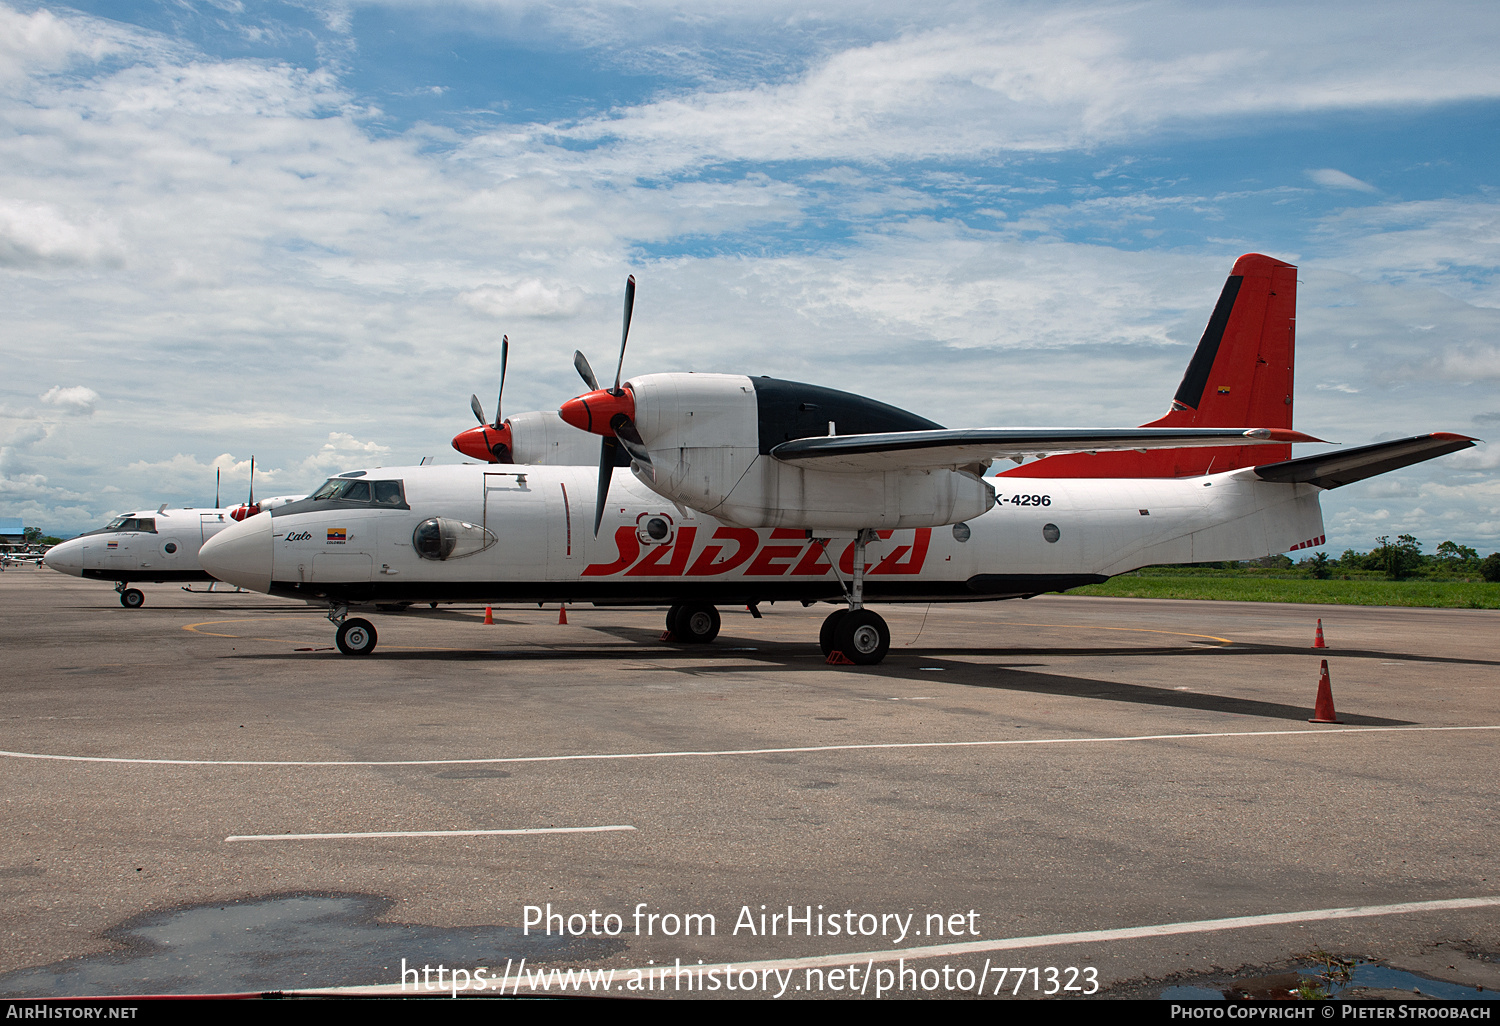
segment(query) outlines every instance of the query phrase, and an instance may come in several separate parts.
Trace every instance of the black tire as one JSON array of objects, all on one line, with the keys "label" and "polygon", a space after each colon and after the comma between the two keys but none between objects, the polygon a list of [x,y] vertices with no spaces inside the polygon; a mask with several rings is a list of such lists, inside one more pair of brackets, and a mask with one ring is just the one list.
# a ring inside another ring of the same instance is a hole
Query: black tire
[{"label": "black tire", "polygon": [[704,644],[711,642],[717,637],[721,627],[720,615],[714,606],[706,603],[688,603],[681,606],[673,632],[679,640],[687,643]]},{"label": "black tire", "polygon": [[887,653],[890,643],[890,630],[881,616],[867,609],[859,609],[848,613],[838,625],[836,633],[836,647],[852,662],[859,665],[874,665],[880,663]]},{"label": "black tire", "polygon": [[142,607],[144,603],[144,594],[140,590],[132,588],[127,588],[120,593],[120,601],[123,606],[128,609],[138,609]]},{"label": "black tire", "polygon": [[678,629],[677,620],[683,608],[683,604],[679,603],[671,606],[666,615],[666,625],[667,631],[675,636],[678,636]]},{"label": "black tire", "polygon": [[337,647],[344,655],[359,656],[368,655],[375,650],[377,639],[377,632],[369,621],[360,618],[346,619],[338,628],[336,636]]},{"label": "black tire", "polygon": [[819,640],[822,651],[825,658],[833,652],[836,642],[836,633],[839,624],[849,611],[846,607],[845,609],[837,609],[826,618],[821,627]]}]

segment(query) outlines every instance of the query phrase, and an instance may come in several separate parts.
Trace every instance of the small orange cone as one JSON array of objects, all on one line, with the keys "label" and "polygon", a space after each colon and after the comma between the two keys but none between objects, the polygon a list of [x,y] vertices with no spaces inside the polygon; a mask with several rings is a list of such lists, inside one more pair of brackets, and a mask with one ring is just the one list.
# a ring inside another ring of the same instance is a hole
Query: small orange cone
[{"label": "small orange cone", "polygon": [[558,624],[561,625],[568,625],[568,620],[566,614],[565,606],[560,605]]},{"label": "small orange cone", "polygon": [[486,625],[493,625],[494,621],[491,607],[487,605],[485,609],[485,613],[483,623]]},{"label": "small orange cone", "polygon": [[1312,647],[1316,649],[1326,648],[1323,630],[1321,623],[1321,619],[1319,617],[1317,624],[1315,635],[1315,639]]},{"label": "small orange cone", "polygon": [[1322,660],[1321,672],[1315,706],[1315,716],[1308,722],[1317,723],[1338,724],[1344,722],[1337,719],[1331,691],[1331,684],[1328,667],[1328,661]]}]

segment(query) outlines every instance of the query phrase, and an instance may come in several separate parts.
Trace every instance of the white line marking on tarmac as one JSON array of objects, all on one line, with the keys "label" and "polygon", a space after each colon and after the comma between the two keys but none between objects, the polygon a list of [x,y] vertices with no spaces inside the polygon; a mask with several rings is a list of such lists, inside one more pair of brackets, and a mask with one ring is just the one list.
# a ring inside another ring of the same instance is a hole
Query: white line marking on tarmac
[{"label": "white line marking on tarmac", "polygon": [[499,829],[408,831],[393,831],[287,834],[237,835],[226,836],[225,842],[347,839],[384,838],[412,838],[517,835],[572,834],[603,832],[636,831],[636,827],[629,825],[605,825],[584,827]]},{"label": "white line marking on tarmac", "polygon": [[1186,741],[1223,738],[1307,736],[1377,733],[1396,733],[1500,730],[1500,725],[1370,727],[1137,735],[1125,736],[850,744],[722,750],[693,750],[628,753],[612,753],[458,759],[342,761],[287,760],[283,761],[164,759],[39,754],[0,750],[0,757],[67,762],[144,765],[283,767],[377,767],[508,764],[652,759],[724,757],[827,752],[1058,745],[1167,741]]},{"label": "white line marking on tarmac", "polygon": [[[1346,919],[1493,907],[1500,906],[1500,895],[1379,905],[1355,906],[1226,918],[955,943],[752,962],[742,962],[687,966],[693,971],[779,971],[846,966],[850,964],[949,957],[981,953],[1141,939]],[[398,983],[368,986],[308,989],[297,993],[392,995],[404,992]],[[672,972],[671,967],[659,963],[648,968],[615,970],[622,975]],[[449,990],[445,987],[435,992],[447,997]]]}]

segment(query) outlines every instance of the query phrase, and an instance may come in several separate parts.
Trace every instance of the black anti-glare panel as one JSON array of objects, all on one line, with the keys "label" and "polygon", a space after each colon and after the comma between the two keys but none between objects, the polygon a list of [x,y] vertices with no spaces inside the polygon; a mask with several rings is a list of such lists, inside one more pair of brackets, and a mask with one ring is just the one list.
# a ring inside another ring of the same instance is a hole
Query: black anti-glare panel
[{"label": "black anti-glare panel", "polygon": [[839,435],[846,435],[912,431],[941,430],[943,426],[902,409],[857,395],[819,386],[765,377],[751,378],[756,391],[758,411],[759,450],[765,456],[777,445],[795,439],[826,436],[832,421]]}]

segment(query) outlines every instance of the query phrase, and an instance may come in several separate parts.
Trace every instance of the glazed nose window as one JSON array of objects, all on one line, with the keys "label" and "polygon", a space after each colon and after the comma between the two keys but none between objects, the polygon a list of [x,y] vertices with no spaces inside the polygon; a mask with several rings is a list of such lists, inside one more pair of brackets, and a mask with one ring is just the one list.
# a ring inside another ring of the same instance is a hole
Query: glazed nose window
[{"label": "glazed nose window", "polygon": [[421,558],[439,561],[461,558],[484,550],[496,542],[496,536],[479,525],[447,518],[431,518],[418,524],[413,533],[413,547]]}]

